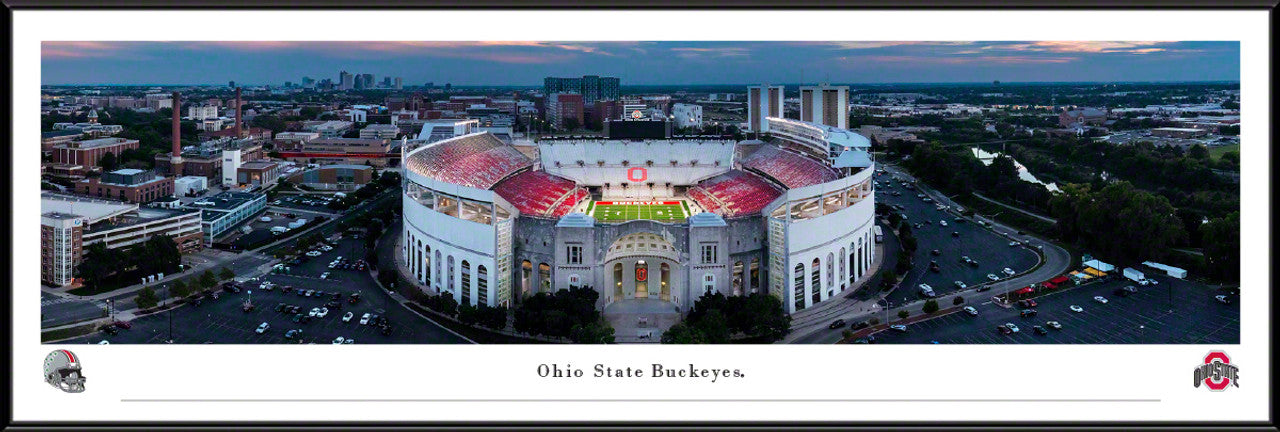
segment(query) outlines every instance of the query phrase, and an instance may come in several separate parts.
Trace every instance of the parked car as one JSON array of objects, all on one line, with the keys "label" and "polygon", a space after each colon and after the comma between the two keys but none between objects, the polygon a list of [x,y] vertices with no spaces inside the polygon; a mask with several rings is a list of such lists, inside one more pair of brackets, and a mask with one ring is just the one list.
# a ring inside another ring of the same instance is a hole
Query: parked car
[{"label": "parked car", "polygon": [[1020,329],[1013,323],[1006,323],[1005,325],[1011,332],[1016,333],[1020,331]]},{"label": "parked car", "polygon": [[1036,334],[1043,335],[1047,334],[1048,332],[1045,328],[1039,325],[1035,325],[1034,327],[1033,325],[1033,330]]},{"label": "parked car", "polygon": [[371,314],[370,313],[366,313],[364,314],[363,314],[359,322],[362,325],[367,325],[369,322],[371,318]]},{"label": "parked car", "polygon": [[1020,316],[1025,318],[1028,317],[1035,316],[1038,312],[1034,309],[1022,309],[1024,310],[1020,311]]},{"label": "parked car", "polygon": [[285,338],[288,339],[300,338],[302,334],[303,330],[301,329],[292,329],[285,333]]},{"label": "parked car", "polygon": [[1000,278],[994,274],[987,274],[986,276],[989,280],[994,281],[998,281]]},{"label": "parked car", "polygon": [[113,325],[121,329],[131,329],[132,325],[131,322],[127,321],[114,321]]},{"label": "parked car", "polygon": [[1075,305],[1070,305],[1069,308],[1072,311],[1078,313],[1083,312],[1083,308],[1081,306]]},{"label": "parked car", "polygon": [[1099,303],[1105,304],[1109,302],[1108,301],[1105,297],[1099,296],[1095,296],[1094,298],[1093,296],[1093,300]]},{"label": "parked car", "polygon": [[345,342],[345,338],[341,336],[339,336],[333,340],[332,344],[337,345],[343,344]]},{"label": "parked car", "polygon": [[354,317],[354,313],[349,311],[343,315],[342,320],[344,322],[348,322]]},{"label": "parked car", "polygon": [[939,256],[941,255],[941,251],[937,249],[933,249],[930,253],[934,256]]},{"label": "parked car", "polygon": [[997,328],[998,332],[1004,335],[1007,335],[1012,334],[1012,330],[1008,326],[999,325],[995,328]]},{"label": "parked car", "polygon": [[114,326],[108,325],[109,326],[104,326],[99,330],[110,335],[114,335],[118,334],[119,330]]},{"label": "parked car", "polygon": [[318,308],[313,308],[309,311],[308,316],[313,317],[314,317],[319,314],[320,308],[316,307]]},{"label": "parked car", "polygon": [[315,316],[318,318],[322,318],[326,317],[329,312],[328,308],[324,307],[320,308]]},{"label": "parked car", "polygon": [[964,282],[960,281],[954,281],[954,285],[959,289],[965,289],[968,287],[967,286]]},{"label": "parked car", "polygon": [[1007,276],[1013,276],[1016,272],[1011,269],[1006,267],[1001,272]]},{"label": "parked car", "polygon": [[895,325],[891,325],[889,328],[896,331],[901,332],[905,332],[908,330],[906,325],[896,324]]},{"label": "parked car", "polygon": [[1062,329],[1062,325],[1057,321],[1048,321],[1045,323],[1047,327],[1057,330],[1061,330]]},{"label": "parked car", "polygon": [[970,306],[967,306],[962,309],[966,312],[966,313],[972,316],[976,316],[978,315],[978,311],[974,307]]},{"label": "parked car", "polygon": [[261,334],[265,333],[270,327],[270,325],[266,322],[264,322],[259,325],[255,331],[256,333]]},{"label": "parked car", "polygon": [[320,279],[328,279],[330,272],[325,272],[321,274]]},{"label": "parked car", "polygon": [[843,319],[836,319],[836,320],[830,323],[828,327],[830,328],[828,329],[834,329],[844,327],[846,323]]},{"label": "parked car", "polygon": [[1225,304],[1229,304],[1233,301],[1231,301],[1230,297],[1229,297],[1225,295],[1215,295],[1215,300],[1220,303]]},{"label": "parked car", "polygon": [[1017,241],[1011,241],[1008,245],[1011,247],[1015,247],[1020,245],[1021,243]]},{"label": "parked car", "polygon": [[977,292],[984,292],[989,290],[993,288],[989,285],[983,285],[976,289]]}]

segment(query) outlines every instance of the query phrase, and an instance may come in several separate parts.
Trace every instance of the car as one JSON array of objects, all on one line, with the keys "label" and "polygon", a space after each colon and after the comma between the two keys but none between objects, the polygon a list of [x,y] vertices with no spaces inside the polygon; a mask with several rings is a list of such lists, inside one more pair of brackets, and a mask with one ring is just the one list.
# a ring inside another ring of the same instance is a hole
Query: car
[{"label": "car", "polygon": [[297,305],[294,305],[290,307],[290,313],[292,313],[296,314],[301,313],[302,309],[302,307]]},{"label": "car", "polygon": [[1034,309],[1022,309],[1024,310],[1020,311],[1020,316],[1026,318],[1024,317],[1029,317],[1033,316],[1037,314],[1037,311]]},{"label": "car", "polygon": [[934,272],[936,273],[940,273],[940,267],[937,261],[931,261],[930,263],[929,270]]},{"label": "car", "polygon": [[1048,321],[1044,324],[1048,327],[1056,330],[1060,330],[1062,329],[1062,325],[1057,321]]},{"label": "car", "polygon": [[830,328],[828,329],[834,329],[844,327],[846,323],[843,319],[836,319],[836,320],[830,323],[828,327]]},{"label": "car", "polygon": [[110,343],[109,341],[105,340],[100,340],[102,341],[98,342],[98,345],[109,345]]},{"label": "car", "polygon": [[901,196],[901,193],[899,191],[895,191],[891,193],[893,194],[891,195],[896,196]]},{"label": "car", "polygon": [[964,282],[960,281],[954,281],[954,285],[959,289],[965,289],[968,287],[967,286]]},{"label": "car", "polygon": [[303,315],[302,318],[301,322],[304,323],[308,323],[315,319],[315,317],[307,315]]},{"label": "car", "polygon": [[1113,290],[1113,295],[1115,295],[1119,297],[1126,297],[1128,296],[1132,293],[1122,288],[1115,288],[1117,289]]},{"label": "car", "polygon": [[998,332],[1004,335],[1007,335],[1012,334],[1012,330],[1008,326],[999,325],[995,328],[997,328]]},{"label": "car", "polygon": [[945,220],[941,220],[939,223],[940,226],[947,227],[948,225],[948,224]]},{"label": "car", "polygon": [[277,307],[275,309],[276,312],[283,312],[287,307],[288,306],[284,303],[278,303]]},{"label": "car", "polygon": [[856,344],[867,344],[870,342],[865,338],[857,338],[851,343]]},{"label": "car", "polygon": [[1027,299],[1027,304],[1029,308],[1034,308],[1038,306],[1038,303],[1033,299]]},{"label": "car", "polygon": [[297,291],[297,295],[300,297],[305,297],[306,295],[307,290],[299,289]]},{"label": "car", "polygon": [[931,203],[934,201],[930,198],[927,197],[922,199],[922,201],[926,203]]},{"label": "car", "polygon": [[1101,296],[1095,296],[1094,295],[1093,300],[1099,303],[1106,304],[1108,303],[1108,301],[1105,297]]},{"label": "car", "polygon": [[121,329],[131,329],[132,325],[131,322],[127,321],[114,321],[113,325]]},{"label": "car", "polygon": [[341,336],[339,336],[333,340],[332,344],[337,345],[344,344],[345,340],[345,338]]},{"label": "car", "polygon": [[1034,308],[1038,306],[1037,302],[1034,300],[1029,299],[1025,300],[1021,300],[1016,303],[1020,308],[1025,309]]},{"label": "car", "polygon": [[312,297],[316,292],[317,291],[313,289],[310,289],[306,290],[304,295],[307,297]]},{"label": "car", "polygon": [[357,303],[358,302],[360,298],[358,294],[354,294],[348,299],[348,303],[353,304]]},{"label": "car", "polygon": [[292,319],[292,322],[296,322],[294,323],[300,322],[302,317],[305,316],[305,315],[301,313],[296,313]]},{"label": "car", "polygon": [[920,194],[917,194],[917,198],[925,198],[926,196],[926,195],[922,193],[918,193]]},{"label": "car", "polygon": [[854,330],[858,330],[869,327],[869,323],[865,321],[858,321],[860,322],[853,323],[850,327]]},{"label": "car", "polygon": [[1013,323],[1006,323],[1005,325],[1011,332],[1016,333],[1020,331],[1020,329]]},{"label": "car", "polygon": [[331,299],[334,300],[339,300],[342,298],[342,294],[338,292],[333,292],[331,296]]},{"label": "car", "polygon": [[325,272],[321,274],[320,279],[328,279],[330,272]]},{"label": "car", "polygon": [[916,229],[922,228],[923,224],[921,223],[915,223],[914,226],[914,228],[918,228]]},{"label": "car", "polygon": [[328,308],[336,309],[340,309],[341,307],[341,303],[337,301],[333,300],[330,301],[325,303],[324,306]]},{"label": "car", "polygon": [[954,231],[951,233],[952,237],[958,237],[961,235],[958,232]]},{"label": "car", "polygon": [[317,257],[321,255],[322,253],[318,251],[310,251],[305,254],[305,255],[309,257]]},{"label": "car", "polygon": [[962,261],[967,264],[968,264],[974,261],[968,256],[966,255],[961,257],[961,261]]},{"label": "car", "polygon": [[1078,313],[1083,312],[1083,308],[1077,305],[1070,305],[1069,308],[1072,311]]},{"label": "car", "polygon": [[978,292],[983,292],[991,290],[993,288],[989,285],[983,285],[985,286],[981,286],[975,291]]},{"label": "car", "polygon": [[1016,273],[1011,269],[1006,267],[1007,268],[1002,269],[1002,273],[1008,276],[1012,276]]},{"label": "car", "polygon": [[1011,247],[1015,247],[1020,245],[1021,243],[1017,241],[1011,241],[1008,245]]},{"label": "car", "polygon": [[322,318],[326,317],[329,312],[328,308],[323,307],[318,309],[318,311],[315,316],[318,318]]},{"label": "car", "polygon": [[100,330],[104,333],[106,333],[110,335],[114,335],[118,334],[119,330],[114,326],[103,326]]},{"label": "car", "polygon": [[927,225],[932,225],[932,222],[929,220],[925,220],[923,223]]},{"label": "car", "polygon": [[986,276],[989,280],[994,281],[998,281],[1000,278],[994,274],[987,274]]},{"label": "car", "polygon": [[325,295],[325,292],[321,290],[314,290],[314,291],[311,295],[314,297],[321,297]]},{"label": "car", "polygon": [[1231,300],[1229,296],[1223,295],[1215,295],[1214,298],[1217,302],[1224,304],[1230,304]]},{"label": "car", "polygon": [[347,312],[343,315],[342,320],[344,322],[348,322],[354,317],[354,313],[349,311],[350,312]]},{"label": "car", "polygon": [[320,248],[324,251],[332,251],[333,249],[333,247],[328,245],[324,245]]},{"label": "car", "polygon": [[270,325],[266,322],[264,322],[259,325],[255,331],[256,333],[261,334],[265,333],[270,327]]},{"label": "car", "polygon": [[905,332],[908,330],[906,325],[896,324],[895,325],[891,325],[889,328],[896,331],[901,332]]},{"label": "car", "polygon": [[282,293],[288,293],[292,291],[293,291],[294,287],[290,285],[286,285],[281,288]]},{"label": "car", "polygon": [[932,256],[937,256],[941,255],[941,251],[937,249],[935,249],[930,252]]},{"label": "car", "polygon": [[1043,335],[1047,334],[1048,332],[1045,328],[1039,325],[1035,325],[1034,327],[1033,325],[1033,330],[1036,334]]},{"label": "car", "polygon": [[354,344],[354,339],[352,338],[346,338],[343,343],[346,344]]},{"label": "car", "polygon": [[364,314],[363,314],[359,322],[362,325],[367,325],[369,322],[371,318],[371,314],[370,313],[366,313]]},{"label": "car", "polygon": [[966,312],[966,313],[972,316],[976,316],[979,314],[978,313],[977,309],[971,306],[967,306],[962,309]]},{"label": "car", "polygon": [[318,315],[320,311],[320,308],[316,307],[317,308],[312,308],[309,312],[307,316],[314,317]]}]

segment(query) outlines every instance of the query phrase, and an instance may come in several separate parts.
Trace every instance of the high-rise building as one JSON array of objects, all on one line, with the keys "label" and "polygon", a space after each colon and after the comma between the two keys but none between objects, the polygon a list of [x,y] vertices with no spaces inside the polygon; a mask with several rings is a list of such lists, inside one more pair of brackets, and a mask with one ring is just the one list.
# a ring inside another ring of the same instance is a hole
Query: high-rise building
[{"label": "high-rise building", "polygon": [[389,76],[385,76],[382,82],[382,86],[385,88],[390,88],[392,84],[392,77]]},{"label": "high-rise building", "polygon": [[827,84],[816,86],[800,86],[800,120],[834,127],[847,130],[848,122],[848,96],[849,86],[831,86]]},{"label": "high-rise building", "polygon": [[784,86],[771,86],[766,84],[755,86],[748,86],[747,97],[748,106],[747,131],[758,133],[768,132],[768,122],[764,120],[768,117],[783,117],[783,100]]},{"label": "high-rise building", "polygon": [[374,81],[375,79],[373,74],[360,74],[360,80],[362,83],[364,89],[372,89],[375,85]]},{"label": "high-rise building", "polygon": [[303,77],[301,82],[301,86],[304,88],[314,88],[316,85],[316,81],[313,79],[309,77]]},{"label": "high-rise building", "polygon": [[589,75],[578,78],[570,78],[548,77],[544,78],[544,94],[549,95],[556,93],[576,93],[582,95],[584,104],[593,104],[598,100],[607,100],[618,99],[620,95],[620,79],[615,77],[604,77]]},{"label": "high-rise building", "polygon": [[[550,95],[547,110],[548,121],[555,127],[559,129],[571,129],[583,126],[583,100],[582,95],[571,93],[556,93]],[[569,122],[570,118],[573,122]]]},{"label": "high-rise building", "polygon": [[229,87],[233,88],[236,87],[235,81],[229,81],[228,86]]},{"label": "high-rise building", "polygon": [[403,88],[403,84],[402,77],[394,77],[393,89],[397,90],[401,90]]},{"label": "high-rise building", "polygon": [[345,71],[341,71],[339,76],[338,87],[339,90],[350,90],[355,88],[354,77],[353,75]]}]

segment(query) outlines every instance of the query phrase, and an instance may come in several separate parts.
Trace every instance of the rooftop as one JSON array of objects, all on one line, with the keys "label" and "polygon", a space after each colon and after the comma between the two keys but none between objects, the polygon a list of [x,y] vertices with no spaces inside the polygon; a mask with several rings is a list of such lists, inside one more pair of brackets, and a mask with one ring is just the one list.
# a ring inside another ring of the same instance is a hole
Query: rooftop
[{"label": "rooftop", "polygon": [[200,210],[184,209],[168,209],[153,207],[139,207],[136,211],[123,214],[92,224],[90,230],[85,234],[96,232],[111,230],[144,223],[186,215],[191,215],[196,214]]},{"label": "rooftop", "polygon": [[[260,194],[242,192],[228,191],[214,196],[193,202],[187,207],[205,210],[205,219],[210,220],[210,213],[219,213],[228,212],[241,206],[249,202],[264,196]],[[222,214],[217,214],[211,219],[215,219],[222,216]],[[197,204],[204,202],[211,204]]]},{"label": "rooftop", "polygon": [[47,213],[51,212],[81,216],[87,218],[90,224],[100,220],[120,215],[134,210],[138,208],[137,204],[66,194],[61,194],[50,192],[42,192],[41,211]]}]

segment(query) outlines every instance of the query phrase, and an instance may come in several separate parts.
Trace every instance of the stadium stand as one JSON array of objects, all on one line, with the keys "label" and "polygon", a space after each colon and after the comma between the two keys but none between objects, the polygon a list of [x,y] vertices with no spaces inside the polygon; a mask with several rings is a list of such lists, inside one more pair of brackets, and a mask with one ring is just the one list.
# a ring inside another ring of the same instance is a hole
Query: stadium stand
[{"label": "stadium stand", "polygon": [[744,216],[757,214],[767,205],[782,194],[781,192],[762,179],[752,174],[736,171],[729,172],[705,181],[697,186],[692,187],[687,191],[687,195],[694,200],[707,211],[719,214],[724,217]]},{"label": "stadium stand", "polygon": [[790,189],[829,182],[839,178],[838,173],[821,162],[772,146],[761,146],[759,150],[747,156],[740,161],[743,168],[753,170],[761,173]]},{"label": "stadium stand", "polygon": [[478,133],[454,138],[437,143],[410,155],[405,164],[408,169],[434,179],[459,185],[482,189],[489,189],[503,179],[515,172],[532,165],[533,161],[520,152],[489,133]]},{"label": "stadium stand", "polygon": [[493,190],[518,209],[523,214],[538,216],[561,216],[568,213],[587,192],[578,187],[571,181],[539,171],[524,171],[500,183]]}]

